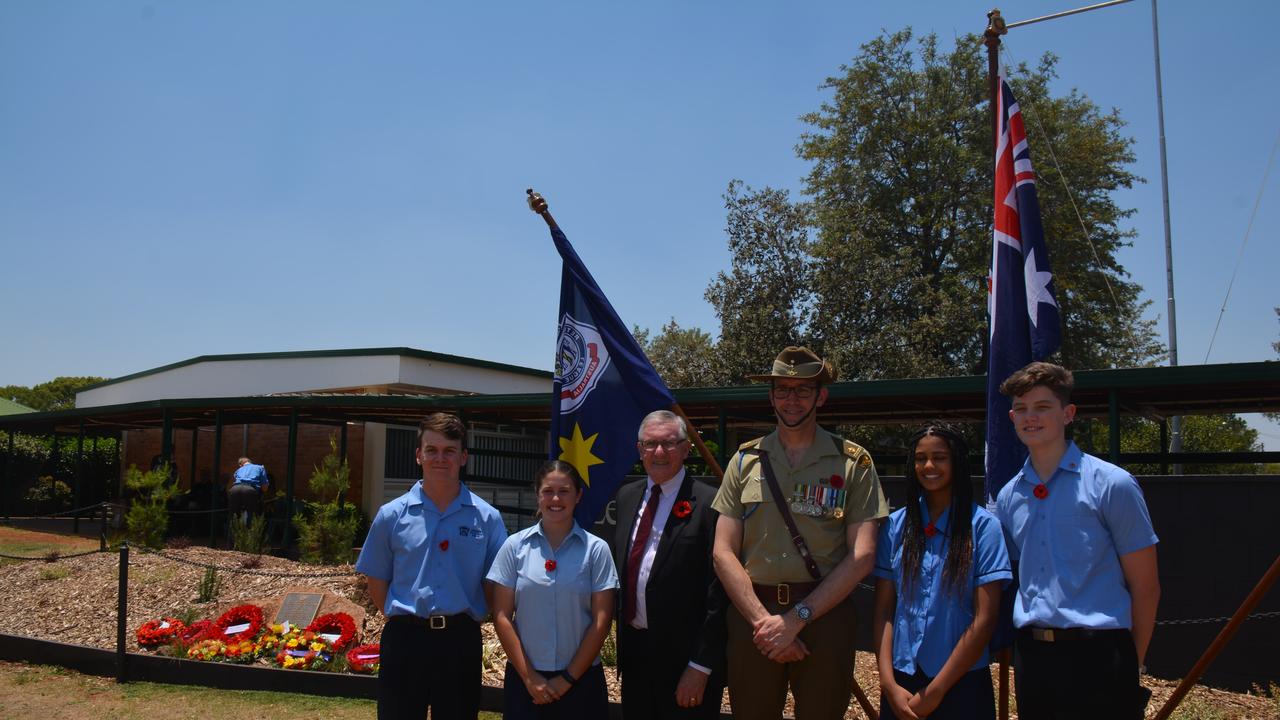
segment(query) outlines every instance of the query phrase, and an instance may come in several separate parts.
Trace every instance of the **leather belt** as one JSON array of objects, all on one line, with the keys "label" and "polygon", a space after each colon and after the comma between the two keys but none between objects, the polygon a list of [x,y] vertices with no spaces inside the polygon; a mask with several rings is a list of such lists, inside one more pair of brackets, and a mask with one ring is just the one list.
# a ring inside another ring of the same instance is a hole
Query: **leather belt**
[{"label": "leather belt", "polygon": [[753,589],[757,597],[767,608],[774,607],[787,607],[802,599],[816,589],[819,583],[810,580],[810,582],[784,583],[775,585],[753,584]]},{"label": "leather belt", "polygon": [[1033,626],[1019,629],[1018,633],[1023,636],[1039,642],[1067,642],[1102,638],[1131,633],[1126,629],[1099,629],[1074,627],[1070,628],[1046,628]]},{"label": "leather belt", "polygon": [[415,625],[431,630],[443,630],[460,627],[468,623],[473,625],[477,622],[469,615],[465,613],[451,615],[432,615],[428,617],[423,617],[415,615],[399,614],[389,617],[387,622],[398,622]]}]

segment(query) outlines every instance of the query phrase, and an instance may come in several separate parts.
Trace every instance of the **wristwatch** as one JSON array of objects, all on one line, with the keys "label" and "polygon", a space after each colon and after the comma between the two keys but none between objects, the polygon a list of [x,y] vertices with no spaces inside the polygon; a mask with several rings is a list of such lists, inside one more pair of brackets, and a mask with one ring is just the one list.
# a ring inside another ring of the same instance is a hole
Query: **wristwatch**
[{"label": "wristwatch", "polygon": [[802,602],[793,605],[797,616],[802,622],[808,623],[812,617],[812,609]]}]

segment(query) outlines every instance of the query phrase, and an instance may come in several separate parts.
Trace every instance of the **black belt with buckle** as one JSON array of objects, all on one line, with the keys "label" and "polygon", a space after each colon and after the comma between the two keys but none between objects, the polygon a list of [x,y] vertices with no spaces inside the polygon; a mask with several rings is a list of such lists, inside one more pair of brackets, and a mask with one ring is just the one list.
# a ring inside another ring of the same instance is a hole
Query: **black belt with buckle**
[{"label": "black belt with buckle", "polygon": [[756,595],[767,608],[771,606],[786,607],[802,599],[818,587],[818,582],[800,582],[798,583],[785,583],[774,585],[753,584],[753,589]]},{"label": "black belt with buckle", "polygon": [[1102,638],[1131,633],[1126,629],[1099,629],[1075,627],[1071,628],[1046,628],[1033,626],[1019,629],[1018,632],[1024,636],[1040,642],[1066,642]]},{"label": "black belt with buckle", "polygon": [[431,630],[444,630],[461,627],[468,624],[475,625],[476,621],[469,615],[465,613],[451,615],[433,615],[426,617],[414,615],[399,614],[388,617],[388,622],[399,622],[411,624]]}]

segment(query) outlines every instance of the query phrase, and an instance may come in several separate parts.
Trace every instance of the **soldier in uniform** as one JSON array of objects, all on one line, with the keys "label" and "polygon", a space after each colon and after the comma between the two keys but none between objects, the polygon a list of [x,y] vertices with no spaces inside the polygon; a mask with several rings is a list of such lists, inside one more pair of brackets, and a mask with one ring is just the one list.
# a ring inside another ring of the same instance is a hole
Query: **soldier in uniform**
[{"label": "soldier in uniform", "polygon": [[715,569],[732,603],[727,616],[728,685],[735,718],[775,720],[781,716],[789,684],[795,700],[796,720],[843,719],[851,697],[854,659],[855,611],[848,595],[874,566],[877,518],[886,517],[888,509],[871,456],[863,448],[818,427],[815,415],[827,398],[826,386],[837,377],[832,366],[805,347],[787,347],[777,357],[769,374],[749,378],[772,383],[770,398],[778,423],[774,433],[743,445],[730,460],[713,506],[719,513],[713,554]]}]

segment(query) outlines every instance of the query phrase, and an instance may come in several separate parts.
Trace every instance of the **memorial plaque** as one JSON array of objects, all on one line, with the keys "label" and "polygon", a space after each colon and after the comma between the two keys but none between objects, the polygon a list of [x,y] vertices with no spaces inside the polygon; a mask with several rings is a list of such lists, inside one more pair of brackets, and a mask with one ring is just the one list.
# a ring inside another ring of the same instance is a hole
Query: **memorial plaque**
[{"label": "memorial plaque", "polygon": [[279,610],[276,614],[272,624],[282,624],[287,622],[292,626],[304,628],[312,622],[316,616],[324,595],[323,593],[300,592],[289,592],[285,596]]}]

